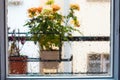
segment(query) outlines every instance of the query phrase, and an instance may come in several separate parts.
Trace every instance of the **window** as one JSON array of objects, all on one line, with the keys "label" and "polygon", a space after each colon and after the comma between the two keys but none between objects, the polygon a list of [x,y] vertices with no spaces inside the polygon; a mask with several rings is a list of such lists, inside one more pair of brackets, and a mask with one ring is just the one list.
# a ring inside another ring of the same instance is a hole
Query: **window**
[{"label": "window", "polygon": [[[20,73],[10,74],[9,70],[10,70],[9,65],[8,67],[9,59],[7,53],[9,48],[8,45],[9,44],[7,40],[11,34],[7,34],[7,25],[6,19],[9,19],[10,19],[10,18],[7,12],[6,8],[3,3],[4,3],[4,0],[1,0],[0,2],[2,9],[0,8],[1,11],[0,16],[0,17],[5,19],[0,21],[1,25],[0,23],[1,30],[0,28],[0,43],[0,50],[1,58],[0,56],[1,62],[1,80],[7,79],[8,80],[14,80],[18,79],[25,80],[32,78],[30,79],[38,79],[53,78],[60,79],[58,78],[65,79],[63,78],[70,79],[68,78],[75,79],[85,79],[85,80],[89,79],[94,80],[92,79],[105,80],[119,80],[118,77],[119,66],[118,62],[119,58],[118,54],[119,50],[118,38],[119,40],[118,32],[119,18],[118,20],[119,15],[117,12],[118,10],[119,0],[113,1],[110,3],[113,4],[111,8],[112,14],[110,15],[111,17],[111,29],[109,25],[108,33],[105,31],[102,32],[104,33],[97,34],[97,31],[100,31],[102,31],[101,30],[94,27],[96,30],[95,32],[93,32],[95,30],[91,30],[93,33],[92,33],[88,31],[87,33],[87,29],[89,30],[89,27],[92,26],[89,22],[87,25],[87,23],[83,25],[83,26],[88,25],[90,25],[85,28],[82,27],[82,19],[81,21],[81,29],[84,33],[85,35],[79,38],[77,33],[74,33],[75,36],[73,37],[69,43],[68,42],[64,42],[64,44],[62,48],[62,57],[61,55],[62,61],[61,59],[62,62],[57,61],[54,66],[50,63],[51,66],[53,66],[51,69],[50,66],[46,66],[43,68],[42,69],[44,73],[45,74],[39,75],[37,71],[36,70],[37,74],[33,72],[34,73],[26,73],[28,74]],[[26,67],[29,69],[33,69],[31,70],[35,71],[35,69],[34,65],[36,65],[39,69],[39,62],[42,61],[38,56],[37,58],[34,56],[29,56],[27,60],[26,61],[26,57],[17,59],[17,61],[16,62],[20,64],[21,59],[25,59],[23,61],[24,63],[29,61],[30,63],[26,65],[31,65],[31,67],[29,66],[30,68]],[[96,74],[94,75],[93,73],[92,75],[88,72],[106,72],[108,73],[110,71],[109,75],[99,76]],[[31,45],[35,46],[31,41],[27,41],[27,44],[26,44],[30,49]],[[11,20],[8,20],[8,26],[11,25],[19,25],[15,23],[9,22],[12,21],[12,17]],[[26,36],[26,33],[25,35],[19,34],[16,34],[18,38],[21,37]],[[85,19],[83,21],[87,21],[87,18],[91,16],[86,16],[88,17],[79,17],[83,19]],[[23,30],[26,31],[27,31],[27,29],[23,29],[21,28],[20,32],[17,28],[18,32],[19,33]],[[32,52],[34,52],[34,49],[36,48],[31,48]],[[11,57],[12,65],[14,61],[12,61],[13,58]],[[80,14],[82,15],[86,15],[84,14],[82,14],[82,10]],[[41,65],[49,65],[44,63]],[[97,17],[95,18],[98,19],[97,16],[98,15],[93,15]],[[98,24],[97,21],[98,20],[96,20],[96,24]],[[20,6],[16,6],[20,8],[21,4]],[[85,5],[81,5],[85,7],[86,9]],[[93,9],[93,7],[95,6],[91,5]],[[76,15],[79,15],[77,12]],[[22,24],[20,23],[19,23],[20,26]],[[16,27],[12,27],[13,29]],[[59,74],[55,74],[58,73],[59,71]],[[17,7],[16,11],[18,9]],[[115,13],[113,12],[114,10],[115,12]],[[7,17],[5,16],[6,14],[7,16]],[[19,48],[21,46],[20,44]],[[24,65],[23,62],[22,65]],[[29,71],[26,69],[25,69],[25,70]],[[24,5],[24,0],[23,3]],[[90,3],[85,3],[88,4]],[[67,8],[66,6],[65,9]],[[109,32],[110,29],[110,34]],[[83,54],[86,53],[88,54]],[[104,70],[103,68],[104,65]],[[97,68],[92,68],[95,67]],[[57,69],[56,67],[57,65]],[[58,68],[59,66],[59,70]]]},{"label": "window", "polygon": [[110,60],[109,62],[110,58],[109,54],[105,54],[103,53],[99,54],[95,53],[97,54],[94,53],[93,54],[89,54],[88,57],[88,72],[89,72],[93,73],[91,72],[95,73],[93,72],[99,73],[100,72],[105,74],[105,73],[109,74],[110,72],[109,73],[110,69]]}]

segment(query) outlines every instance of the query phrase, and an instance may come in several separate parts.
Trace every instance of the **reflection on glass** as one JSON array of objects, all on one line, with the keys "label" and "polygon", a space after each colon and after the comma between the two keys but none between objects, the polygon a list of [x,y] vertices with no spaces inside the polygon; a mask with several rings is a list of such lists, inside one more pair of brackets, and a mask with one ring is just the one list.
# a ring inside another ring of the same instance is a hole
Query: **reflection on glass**
[{"label": "reflection on glass", "polygon": [[31,34],[27,33],[29,29],[25,27],[23,27],[25,23],[28,19],[27,10],[28,9],[32,7],[44,6],[43,4],[48,0],[20,0],[22,1],[16,0],[8,0],[8,15],[7,13],[8,19],[8,28],[9,26],[8,35],[8,64],[8,75],[11,76],[17,75],[18,76],[24,75],[27,76],[34,76],[38,75],[47,76],[54,75],[59,76],[64,75],[89,76],[111,76],[111,61],[110,42],[110,0],[102,1],[104,2],[99,1],[89,0],[55,0],[56,5],[57,4],[62,4],[61,9],[65,16],[68,12],[67,9],[69,9],[68,5],[72,3],[79,3],[80,9],[80,11],[75,13],[78,18],[80,22],[80,26],[81,27],[75,28],[80,30],[81,31],[83,35],[80,35],[80,34],[76,32],[72,32],[73,36],[75,37],[69,40],[71,41],[63,41],[64,43],[61,48],[62,51],[58,50],[54,52],[48,53],[51,51],[46,51],[42,53],[39,49],[38,44],[34,44],[34,43],[30,38]]}]

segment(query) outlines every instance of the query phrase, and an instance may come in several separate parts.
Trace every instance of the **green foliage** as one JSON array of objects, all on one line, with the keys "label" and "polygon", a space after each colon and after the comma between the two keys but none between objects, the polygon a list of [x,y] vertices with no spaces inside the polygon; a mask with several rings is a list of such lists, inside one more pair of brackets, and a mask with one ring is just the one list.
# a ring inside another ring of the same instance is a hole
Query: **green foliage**
[{"label": "green foliage", "polygon": [[[36,15],[33,15],[33,17],[31,17],[25,25],[25,26],[29,27],[30,31],[29,31],[32,35],[31,39],[36,43],[37,42],[39,42],[41,49],[52,50],[53,50],[53,48],[57,46],[57,47],[61,45],[62,43],[61,44],[60,40],[69,40],[66,38],[66,34],[68,37],[72,37],[72,32],[74,31],[78,31],[80,34],[80,31],[74,28],[72,23],[72,25],[71,26],[70,21],[73,20],[75,24],[76,21],[78,21],[77,18],[74,13],[74,9],[70,9],[68,15],[66,16],[63,15],[57,11],[54,11],[59,9],[51,9],[51,11],[46,9],[43,9],[42,12]],[[49,1],[45,4],[50,5],[54,3],[54,0],[47,0]]]}]

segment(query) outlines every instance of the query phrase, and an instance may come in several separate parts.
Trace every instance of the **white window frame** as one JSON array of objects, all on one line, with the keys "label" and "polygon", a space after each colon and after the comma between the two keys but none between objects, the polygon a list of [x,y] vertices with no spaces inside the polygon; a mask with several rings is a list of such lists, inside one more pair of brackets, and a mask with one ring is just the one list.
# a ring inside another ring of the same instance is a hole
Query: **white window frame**
[{"label": "white window frame", "polygon": [[118,0],[111,0],[113,5],[112,9],[111,7],[112,14],[110,15],[114,17],[111,17],[111,25],[113,26],[112,33],[114,33],[110,35],[112,35],[111,40],[112,38],[111,42],[112,40],[111,44],[114,46],[111,47],[111,51],[115,54],[111,55],[113,56],[113,61],[112,59],[113,63],[112,65],[113,71],[112,71],[113,76],[111,77],[87,77],[83,78],[77,77],[70,77],[72,76],[65,78],[67,77],[58,77],[60,76],[53,78],[55,77],[40,77],[42,78],[38,77],[39,78],[34,77],[30,78],[32,77],[26,77],[8,78],[6,75],[6,54],[7,50],[6,49],[7,35],[6,31],[7,33],[6,29],[7,31],[7,21],[6,21],[7,19],[6,12],[7,14],[6,7],[7,9],[6,4],[7,1],[5,0],[0,0],[0,69],[1,73],[0,76],[0,80],[46,80],[50,79],[50,80],[52,79],[59,80],[60,78],[64,80],[68,80],[68,79],[73,80],[77,79],[78,80],[78,79],[81,80],[120,80],[119,75],[120,68],[119,65],[119,3],[120,1]]}]

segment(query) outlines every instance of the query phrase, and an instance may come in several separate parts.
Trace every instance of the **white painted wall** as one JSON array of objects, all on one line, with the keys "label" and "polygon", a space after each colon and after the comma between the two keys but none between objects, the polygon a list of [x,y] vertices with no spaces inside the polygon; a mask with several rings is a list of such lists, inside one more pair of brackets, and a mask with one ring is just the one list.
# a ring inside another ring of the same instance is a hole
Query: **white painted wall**
[{"label": "white painted wall", "polygon": [[28,8],[32,7],[36,7],[40,5],[40,0],[33,0],[35,1],[31,0],[20,0],[24,3],[21,5],[16,6],[18,5],[8,5],[8,27],[10,27],[12,31],[12,29],[18,29],[19,28],[21,32],[25,32],[23,31],[27,32],[29,30],[25,27],[22,26],[24,25],[26,20],[28,19],[27,10]]},{"label": "white painted wall", "polygon": [[110,53],[110,48],[109,50],[110,44],[110,43],[106,41],[107,42],[103,41],[99,42],[99,41],[94,42],[86,41],[85,42],[81,41],[82,42],[73,42],[72,45],[72,52],[74,57],[73,58],[73,71],[76,72],[86,72],[87,70],[87,61],[88,59],[87,58],[88,54],[95,53],[101,54],[104,53],[108,53],[106,54]]},{"label": "white painted wall", "polygon": [[[71,3],[78,3],[80,6],[80,11],[75,13],[77,14],[75,15],[78,15],[80,22],[81,26],[80,29],[83,34],[87,36],[99,36],[97,35],[102,36],[104,35],[105,36],[109,36],[110,34],[110,2],[98,2],[100,1],[96,2],[87,2],[87,0],[71,0]],[[79,34],[74,34],[77,35]]]}]

